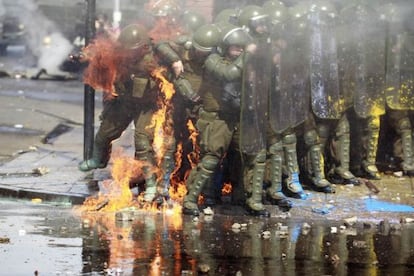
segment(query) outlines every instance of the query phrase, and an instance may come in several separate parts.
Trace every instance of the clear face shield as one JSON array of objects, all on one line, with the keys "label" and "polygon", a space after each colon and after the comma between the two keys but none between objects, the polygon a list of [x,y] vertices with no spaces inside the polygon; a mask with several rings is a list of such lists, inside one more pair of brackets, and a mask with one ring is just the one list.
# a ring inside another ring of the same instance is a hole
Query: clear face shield
[{"label": "clear face shield", "polygon": [[259,34],[268,34],[270,30],[271,23],[268,15],[260,15],[254,17],[249,20],[249,27],[250,27],[252,31],[254,31]]}]

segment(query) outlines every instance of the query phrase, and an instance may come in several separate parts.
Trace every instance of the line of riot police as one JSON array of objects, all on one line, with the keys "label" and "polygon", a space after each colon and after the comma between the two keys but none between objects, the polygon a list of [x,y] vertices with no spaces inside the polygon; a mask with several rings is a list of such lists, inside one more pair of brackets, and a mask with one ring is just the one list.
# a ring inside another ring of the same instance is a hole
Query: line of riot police
[{"label": "line of riot police", "polygon": [[[199,215],[199,196],[203,195],[205,205],[215,205],[223,181],[232,182],[232,203],[243,205],[250,215],[266,217],[270,215],[262,200],[289,211],[293,204],[288,198],[307,199],[303,185],[317,192],[330,193],[336,192],[332,184],[348,184],[359,185],[359,176],[379,180],[381,176],[376,165],[381,119],[384,114],[389,116],[402,140],[402,170],[409,175],[414,172],[412,145],[412,133],[409,113],[414,107],[412,92],[412,54],[413,28],[397,7],[373,7],[363,1],[354,1],[344,4],[340,11],[328,1],[303,1],[289,8],[279,1],[266,1],[263,6],[248,5],[240,9],[226,9],[218,13],[211,24],[192,13],[187,13],[187,22],[193,23],[186,34],[158,41],[150,47],[158,57],[158,62],[170,69],[169,78],[177,92],[187,100],[176,101],[174,127],[176,133],[182,133],[185,123],[184,114],[177,112],[189,104],[190,109],[197,112],[196,125],[199,135],[200,159],[196,167],[192,169],[186,182],[188,192],[183,201],[183,214]],[[150,201],[158,196],[167,197],[175,147],[172,147],[163,168],[164,176],[158,184],[151,181],[151,191],[146,198]],[[94,154],[96,160],[86,160],[79,167],[85,171],[106,166],[111,138],[105,151],[105,160]],[[145,140],[145,160],[150,160],[152,137],[145,134],[145,139],[138,139],[138,145]]]},{"label": "line of riot police", "polygon": [[[217,95],[218,108],[211,110],[203,99],[203,109],[199,119],[210,118],[199,130],[202,138],[201,146],[206,148],[194,178],[190,178],[188,184],[189,193],[184,201],[184,213],[198,215],[197,198],[211,178],[224,153],[230,158],[230,178],[235,189],[233,197],[234,203],[242,203],[250,214],[260,216],[270,215],[263,205],[263,195],[271,203],[286,211],[293,205],[287,197],[306,199],[303,184],[317,192],[331,193],[335,192],[332,184],[345,184],[360,185],[359,177],[378,180],[382,177],[376,165],[381,121],[383,117],[391,119],[391,124],[402,138],[401,170],[408,175],[414,174],[411,124],[409,116],[412,106],[412,50],[410,44],[413,32],[412,26],[408,24],[411,13],[393,4],[378,7],[367,1],[352,1],[343,5],[339,11],[328,1],[303,1],[289,8],[278,1],[267,1],[262,6],[248,5],[239,10],[226,9],[217,15],[214,24],[221,30],[221,40],[217,46],[218,52],[209,56],[203,66],[216,83],[221,83],[221,96]],[[221,133],[213,125],[218,122],[226,125],[220,138],[213,138],[208,132]],[[210,145],[221,140],[220,151],[208,150]],[[238,51],[238,57],[232,56],[233,51]]]}]

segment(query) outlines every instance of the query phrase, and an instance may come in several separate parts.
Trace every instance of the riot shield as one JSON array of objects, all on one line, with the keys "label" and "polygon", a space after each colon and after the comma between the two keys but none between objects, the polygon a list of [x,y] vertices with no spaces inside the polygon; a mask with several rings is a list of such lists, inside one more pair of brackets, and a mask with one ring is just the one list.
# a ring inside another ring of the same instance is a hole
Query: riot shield
[{"label": "riot shield", "polygon": [[341,99],[339,89],[338,63],[337,56],[337,48],[335,28],[336,21],[332,15],[317,9],[310,12],[308,16],[309,21],[310,41],[310,81],[311,105],[313,113],[319,118],[324,119],[339,119],[345,108],[344,103]]},{"label": "riot shield", "polygon": [[269,96],[270,107],[269,110],[269,122],[273,131],[279,133],[288,128],[297,126],[306,120],[310,112],[309,81],[309,56],[308,48],[309,42],[306,21],[301,18],[296,18],[285,22],[283,31],[279,31],[280,37],[274,39],[273,44],[276,45],[272,54],[273,60],[271,78],[271,86]]},{"label": "riot shield", "polygon": [[357,115],[362,118],[366,118],[374,114],[381,115],[385,113],[385,99],[384,95],[385,83],[385,27],[384,23],[374,11],[367,6],[361,5],[346,9],[346,14],[342,15],[347,17],[347,22],[348,34],[352,34],[352,39],[349,40],[349,55],[344,62],[348,65],[346,69],[351,71],[343,72],[348,78],[344,80],[349,82],[353,89],[353,106]]},{"label": "riot shield", "polygon": [[337,21],[336,32],[337,43],[338,67],[339,89],[340,96],[342,104],[345,109],[352,107],[353,103],[353,92],[355,88],[355,76],[354,72],[356,63],[353,45],[355,37],[353,36],[355,35],[351,28],[350,22],[348,21],[347,12],[342,12]]},{"label": "riot shield", "polygon": [[266,148],[266,115],[268,104],[268,97],[267,95],[270,81],[269,77],[270,73],[270,66],[269,57],[270,49],[268,41],[260,40],[257,43],[257,48],[255,54],[249,55],[244,64],[243,71],[241,102],[240,127],[240,147],[243,152],[249,154],[256,154],[261,150]]},{"label": "riot shield", "polygon": [[386,85],[385,94],[387,106],[392,109],[397,110],[414,110],[414,51],[412,47],[414,40],[414,36],[404,31],[401,20],[388,20],[387,45],[387,56]]}]

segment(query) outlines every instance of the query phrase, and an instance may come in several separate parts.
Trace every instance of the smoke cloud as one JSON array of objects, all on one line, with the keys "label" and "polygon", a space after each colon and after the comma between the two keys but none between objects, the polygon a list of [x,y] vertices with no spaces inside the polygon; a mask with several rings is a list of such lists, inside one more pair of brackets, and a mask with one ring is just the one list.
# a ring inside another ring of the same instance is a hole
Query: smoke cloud
[{"label": "smoke cloud", "polygon": [[34,0],[0,0],[0,16],[5,16],[5,15],[17,17],[22,24],[24,24],[26,33],[26,44],[27,50],[31,52],[37,59],[37,67],[45,69],[50,73],[55,73],[60,71],[59,66],[67,57],[71,51],[73,46],[60,32],[54,22],[48,19],[39,8]]}]

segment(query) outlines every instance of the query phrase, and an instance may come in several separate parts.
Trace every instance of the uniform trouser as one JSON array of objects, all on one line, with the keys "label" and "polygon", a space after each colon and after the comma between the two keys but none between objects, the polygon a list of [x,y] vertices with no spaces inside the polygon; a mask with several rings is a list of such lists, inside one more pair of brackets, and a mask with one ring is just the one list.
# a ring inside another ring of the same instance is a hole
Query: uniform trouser
[{"label": "uniform trouser", "polygon": [[[190,173],[187,183],[188,193],[184,200],[184,206],[190,209],[194,209],[199,195],[205,186],[205,185],[212,184],[212,180],[216,167],[221,159],[229,149],[231,143],[236,140],[235,137],[236,122],[230,117],[219,115],[219,112],[208,112],[201,109],[199,115],[196,125],[200,136],[200,162]],[[207,187],[209,190],[211,187]]]},{"label": "uniform trouser", "polygon": [[394,128],[400,139],[396,140],[401,142],[399,146],[399,143],[395,143],[393,152],[395,156],[400,157],[402,161],[402,166],[404,170],[410,170],[414,169],[414,158],[412,136],[412,125],[409,116],[409,112],[405,110],[387,110],[388,118],[389,116],[391,126]]},{"label": "uniform trouser", "polygon": [[328,164],[328,168],[335,167],[345,171],[349,171],[349,163],[350,159],[349,155],[350,147],[350,136],[349,125],[347,117],[345,113],[338,119],[317,119],[315,120],[317,132],[321,147],[326,154],[325,157]]},{"label": "uniform trouser", "polygon": [[107,161],[110,156],[111,146],[113,141],[121,136],[130,123],[134,121],[135,130],[134,135],[135,155],[135,159],[142,161],[146,163],[142,168],[144,177],[146,184],[146,190],[151,186],[152,191],[148,193],[146,200],[151,201],[155,192],[155,185],[156,177],[154,171],[154,153],[152,148],[153,134],[153,129],[148,129],[154,112],[154,105],[147,103],[138,103],[131,101],[125,101],[121,99],[115,99],[105,105],[104,111],[101,116],[101,124],[95,138],[94,149],[94,154],[100,155],[99,159]]},{"label": "uniform trouser", "polygon": [[106,103],[104,107],[103,111],[100,117],[101,123],[97,132],[95,136],[95,142],[94,140],[95,147],[94,152],[96,151],[100,152],[98,158],[102,160],[108,160],[110,154],[112,142],[120,137],[125,130],[137,115],[139,109],[134,106],[130,104],[126,104],[122,101],[118,99],[114,99]]}]

